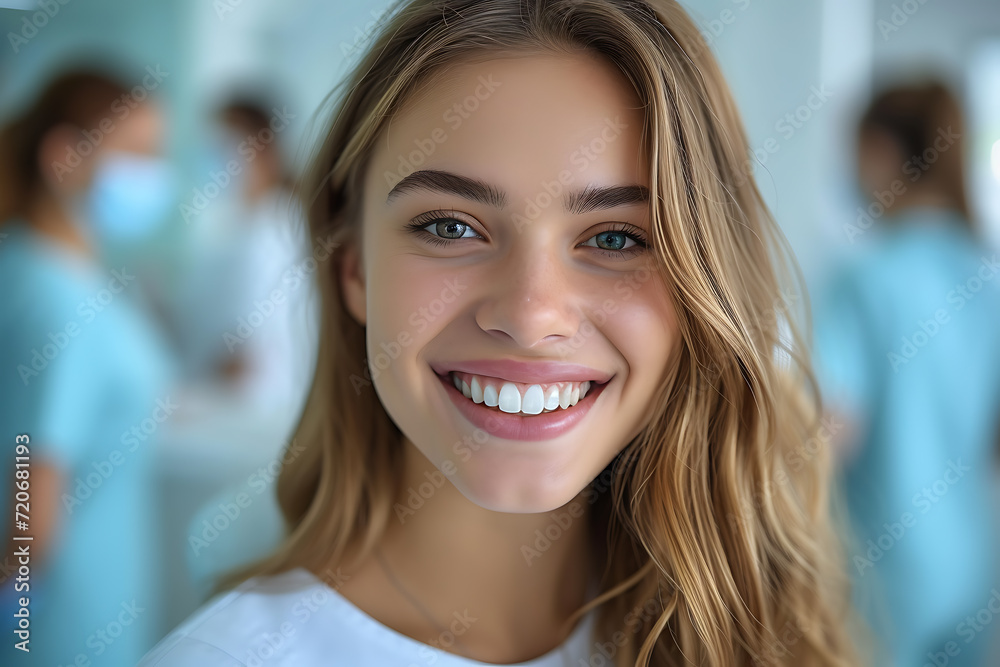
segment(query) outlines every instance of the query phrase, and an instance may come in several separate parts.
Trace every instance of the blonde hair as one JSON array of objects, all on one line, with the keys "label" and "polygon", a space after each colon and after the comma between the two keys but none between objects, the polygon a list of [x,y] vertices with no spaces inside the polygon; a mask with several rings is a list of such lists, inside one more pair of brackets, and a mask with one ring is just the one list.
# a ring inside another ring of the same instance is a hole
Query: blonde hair
[{"label": "blonde hair", "polygon": [[389,521],[401,473],[401,436],[371,387],[358,393],[351,378],[367,377],[365,331],[346,310],[337,280],[344,245],[358,240],[363,177],[374,142],[393,115],[430,76],[449,65],[535,50],[566,54],[593,53],[613,64],[629,80],[647,111],[643,138],[649,148],[651,220],[658,278],[670,288],[678,314],[680,345],[651,404],[650,424],[609,465],[611,487],[594,506],[592,531],[608,538],[601,594],[569,620],[600,604],[594,640],[607,643],[619,631],[628,637],[623,646],[615,643],[614,665],[858,665],[848,634],[848,588],[828,500],[827,449],[818,431],[818,395],[793,312],[799,305],[782,298],[782,280],[802,281],[783,236],[769,215],[749,171],[748,144],[736,108],[718,66],[695,25],[674,0],[413,0],[395,5],[349,78],[302,187],[312,235],[341,244],[319,278],[322,302],[321,335],[316,374],[294,441],[306,448],[283,467],[276,492],[290,532],[277,552],[229,581],[302,567],[318,572],[354,553],[357,563],[370,555]]}]

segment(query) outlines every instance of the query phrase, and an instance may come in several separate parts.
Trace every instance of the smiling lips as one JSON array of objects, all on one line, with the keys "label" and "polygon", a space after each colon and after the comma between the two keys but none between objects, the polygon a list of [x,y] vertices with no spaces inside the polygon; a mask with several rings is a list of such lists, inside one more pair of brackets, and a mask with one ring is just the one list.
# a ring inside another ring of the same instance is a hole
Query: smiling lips
[{"label": "smiling lips", "polygon": [[503,412],[535,415],[571,407],[586,396],[592,385],[591,381],[536,384],[516,383],[496,378],[455,371],[451,371],[450,376],[456,388],[475,403],[498,408]]},{"label": "smiling lips", "polygon": [[520,441],[548,441],[569,432],[584,419],[616,374],[585,365],[552,361],[525,361],[513,359],[494,358],[430,363],[431,368],[460,414],[471,424],[498,438]]},{"label": "smiling lips", "polygon": [[[518,383],[509,383],[498,378],[487,378],[500,383],[500,389],[497,393],[497,408],[488,407],[484,399],[480,404],[471,399],[471,383],[469,387],[470,396],[466,397],[463,391],[456,388],[454,377],[450,373],[437,375],[449,398],[463,417],[474,426],[493,436],[507,440],[536,442],[553,440],[571,431],[583,420],[610,382],[598,384],[591,382],[588,391],[580,397],[574,396],[586,381],[577,386],[568,399],[579,398],[578,402],[561,409],[558,405],[555,410],[548,411],[543,408],[541,413],[529,414],[522,409],[512,413],[499,409],[502,400],[505,407],[513,408],[513,401],[520,401],[523,397],[530,404],[533,399],[537,408],[538,395],[544,396],[543,384],[538,384],[536,390],[532,390],[532,384],[518,389]],[[557,383],[561,401],[564,384],[574,385],[578,383]],[[487,382],[487,386],[495,386],[493,382]]]}]

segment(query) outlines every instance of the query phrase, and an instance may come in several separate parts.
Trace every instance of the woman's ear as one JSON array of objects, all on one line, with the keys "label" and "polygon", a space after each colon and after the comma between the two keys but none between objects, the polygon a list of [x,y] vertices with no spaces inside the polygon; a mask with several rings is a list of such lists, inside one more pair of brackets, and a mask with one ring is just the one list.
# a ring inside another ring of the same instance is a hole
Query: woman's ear
[{"label": "woman's ear", "polygon": [[361,253],[356,243],[350,242],[345,245],[340,265],[340,282],[344,301],[349,312],[356,321],[362,326],[366,326],[366,289],[364,279],[364,271],[361,259]]}]

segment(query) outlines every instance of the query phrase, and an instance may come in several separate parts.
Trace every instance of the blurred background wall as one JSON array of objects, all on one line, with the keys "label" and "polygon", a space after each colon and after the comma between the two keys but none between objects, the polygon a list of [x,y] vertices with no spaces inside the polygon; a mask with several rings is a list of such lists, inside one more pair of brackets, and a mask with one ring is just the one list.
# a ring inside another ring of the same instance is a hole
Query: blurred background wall
[{"label": "blurred background wall", "polygon": [[[694,0],[683,3],[700,24],[721,62],[738,101],[759,163],[755,167],[758,183],[811,279],[829,263],[831,245],[846,242],[841,223],[852,211],[849,143],[844,141],[863,98],[879,74],[929,71],[941,74],[960,87],[972,118],[969,167],[975,205],[993,239],[1000,243],[1000,197],[997,193],[1000,149],[996,148],[998,53],[1000,46],[1000,7],[991,0],[918,1],[902,3],[885,0],[771,0]],[[140,65],[160,63],[171,73],[164,86],[173,118],[172,146],[179,160],[193,161],[194,147],[204,132],[205,111],[229,88],[241,82],[278,82],[295,118],[282,146],[297,160],[304,158],[302,141],[309,121],[390,3],[367,0],[331,3],[303,0],[278,3],[229,0],[219,2],[91,0],[58,4],[58,14],[25,43],[8,44],[0,61],[3,90],[0,114],[6,113],[65,62],[66,55],[89,49],[118,54]],[[4,11],[0,18],[5,34],[22,32],[25,13]],[[34,6],[30,0],[4,6]]]},{"label": "blurred background wall", "polygon": [[[968,172],[974,209],[993,244],[1000,245],[1000,2],[989,0],[690,0],[684,2],[717,53],[739,104],[757,160],[753,173],[775,216],[788,237],[810,285],[820,281],[838,257],[852,248],[843,226],[857,216],[851,135],[861,103],[883,73],[931,71],[949,78],[957,87],[968,110]],[[182,203],[191,203],[211,180],[203,149],[211,134],[211,112],[231,91],[262,86],[276,95],[290,124],[280,131],[280,149],[294,169],[301,167],[315,129],[310,124],[332,87],[348,69],[387,3],[380,0],[171,0],[80,0],[44,2],[48,19],[31,21],[41,11],[38,3],[6,1],[0,11],[0,119],[16,112],[46,79],[85,52],[97,52],[129,62],[141,71],[148,66],[167,72],[160,90],[169,115],[168,147],[171,159],[180,167]],[[188,527],[199,507],[227,486],[274,483],[266,472],[288,440],[300,407],[296,399],[255,411],[213,390],[194,388],[176,398],[182,409],[167,422],[157,453],[164,550],[171,563],[163,581],[164,633],[200,604],[206,591],[191,583],[186,571],[193,552]],[[204,215],[186,223],[178,212],[145,254],[145,281],[164,284],[160,300],[171,308],[170,286],[180,280],[184,264],[177,259],[203,234]]]}]

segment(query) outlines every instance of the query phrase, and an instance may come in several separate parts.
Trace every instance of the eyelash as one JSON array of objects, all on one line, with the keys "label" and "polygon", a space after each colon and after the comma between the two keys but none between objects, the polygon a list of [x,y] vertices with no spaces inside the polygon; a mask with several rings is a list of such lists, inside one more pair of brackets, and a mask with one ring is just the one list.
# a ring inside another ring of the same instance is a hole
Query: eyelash
[{"label": "eyelash", "polygon": [[[407,230],[426,242],[440,246],[447,246],[464,239],[446,239],[429,233],[425,228],[430,224],[445,220],[453,220],[470,228],[473,226],[460,219],[448,215],[443,211],[435,211],[422,214],[405,225]],[[648,249],[649,245],[644,234],[636,227],[627,223],[615,223],[613,227],[599,231],[595,235],[612,232],[623,233],[634,241],[635,245],[630,248],[621,250],[608,250],[600,248],[594,248],[605,256],[623,259],[628,259]]]}]

